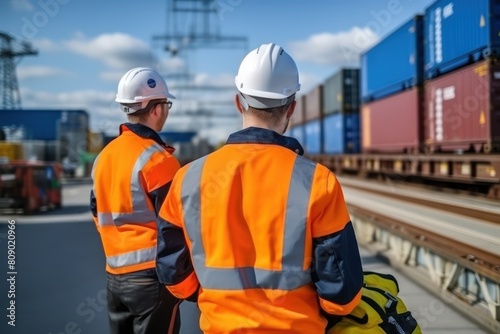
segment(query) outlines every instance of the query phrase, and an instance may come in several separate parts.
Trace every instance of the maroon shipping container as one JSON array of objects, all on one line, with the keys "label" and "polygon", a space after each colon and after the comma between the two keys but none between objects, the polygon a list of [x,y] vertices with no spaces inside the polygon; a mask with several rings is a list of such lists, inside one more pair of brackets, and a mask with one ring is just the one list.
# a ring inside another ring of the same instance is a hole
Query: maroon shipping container
[{"label": "maroon shipping container", "polygon": [[373,102],[367,103],[362,105],[362,151],[365,153],[374,153],[378,152],[393,153],[414,152],[418,150],[420,145],[422,136],[421,125],[421,114],[422,110],[421,101],[421,90],[417,87]]},{"label": "maroon shipping container", "polygon": [[425,83],[424,128],[425,147],[432,151],[468,151],[483,152],[500,151],[500,64],[491,60],[484,60],[429,81]]},{"label": "maroon shipping container", "polygon": [[313,89],[306,94],[305,105],[305,121],[309,121],[318,119],[322,118],[323,114],[323,85],[318,85]]},{"label": "maroon shipping container", "polygon": [[294,113],[291,118],[290,123],[290,125],[300,125],[304,123],[304,116],[305,112],[304,108],[305,102],[305,96],[296,96],[296,105]]}]

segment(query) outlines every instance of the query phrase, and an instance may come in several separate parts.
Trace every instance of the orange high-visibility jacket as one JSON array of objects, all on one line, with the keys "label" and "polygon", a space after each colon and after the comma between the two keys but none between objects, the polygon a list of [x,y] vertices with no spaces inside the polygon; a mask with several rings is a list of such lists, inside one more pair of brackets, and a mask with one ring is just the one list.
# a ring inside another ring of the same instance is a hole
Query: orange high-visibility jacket
[{"label": "orange high-visibility jacket", "polygon": [[100,234],[106,258],[106,271],[112,274],[123,274],[148,269],[155,267],[157,239],[157,229],[156,220],[159,209],[170,187],[172,179],[180,167],[179,162],[172,154],[174,149],[164,143],[155,131],[143,125],[127,123],[120,126],[120,135],[109,143],[102,151],[95,160],[92,172],[93,186],[91,193],[91,209],[95,223]]},{"label": "orange high-visibility jacket", "polygon": [[[178,298],[190,298],[198,292],[198,305],[201,311],[200,326],[205,333],[324,333],[326,321],[320,314],[321,309],[332,315],[344,315],[350,313],[360,300],[363,277],[359,251],[341,187],[334,175],[325,167],[302,157],[302,148],[296,140],[265,129],[247,128],[231,135],[222,148],[180,169],[159,214],[159,234],[157,270],[160,281]],[[179,237],[171,238],[177,232]]]}]

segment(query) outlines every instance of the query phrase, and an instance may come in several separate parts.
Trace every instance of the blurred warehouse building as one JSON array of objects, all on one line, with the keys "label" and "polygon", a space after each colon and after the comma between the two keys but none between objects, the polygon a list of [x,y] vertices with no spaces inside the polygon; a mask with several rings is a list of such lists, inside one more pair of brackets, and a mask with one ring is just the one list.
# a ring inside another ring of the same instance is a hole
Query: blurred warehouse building
[{"label": "blurred warehouse building", "polygon": [[[64,110],[0,109],[0,126],[1,132],[0,139],[0,157],[7,161],[19,160],[57,162],[61,163],[66,174],[70,176],[89,176],[93,161],[102,148],[114,138],[101,133],[91,131],[89,127],[89,114],[84,110]],[[176,148],[175,154],[182,164],[186,163],[210,152],[213,148],[206,140],[197,138],[197,132],[193,131],[178,132],[174,131],[165,131],[160,133],[160,137],[167,143]]]},{"label": "blurred warehouse building", "polygon": [[0,128],[3,134],[4,140],[0,145],[1,149],[0,156],[12,160],[45,161],[62,163],[65,170],[70,174],[78,173],[82,175],[88,174],[89,170],[88,164],[92,162],[96,155],[101,149],[103,145],[103,137],[98,133],[94,133],[89,130],[89,114],[84,110],[47,110],[25,109],[2,109],[0,113]]}]

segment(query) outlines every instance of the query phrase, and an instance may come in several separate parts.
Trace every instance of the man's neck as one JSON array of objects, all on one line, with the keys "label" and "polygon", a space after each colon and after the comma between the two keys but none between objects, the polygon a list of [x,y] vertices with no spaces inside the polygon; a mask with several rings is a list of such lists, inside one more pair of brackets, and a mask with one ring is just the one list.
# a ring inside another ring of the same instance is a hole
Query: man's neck
[{"label": "man's neck", "polygon": [[247,119],[243,119],[243,129],[251,127],[254,127],[266,129],[273,131],[279,134],[283,134],[282,128],[278,126],[272,126],[261,121],[250,119],[252,120]]}]

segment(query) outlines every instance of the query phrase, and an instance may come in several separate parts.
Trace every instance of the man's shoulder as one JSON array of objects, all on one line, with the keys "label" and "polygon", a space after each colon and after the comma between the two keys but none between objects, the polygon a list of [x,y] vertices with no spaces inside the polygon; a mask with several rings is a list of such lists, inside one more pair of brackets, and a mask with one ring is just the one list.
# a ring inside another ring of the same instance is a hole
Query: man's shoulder
[{"label": "man's shoulder", "polygon": [[209,157],[213,155],[216,151],[215,151],[213,152],[212,152],[203,156],[196,158],[185,164],[181,167],[181,170],[185,170],[184,171],[190,168],[195,165],[202,163]]},{"label": "man's shoulder", "polygon": [[303,163],[304,164],[311,166],[315,169],[315,173],[320,173],[324,175],[332,176],[336,176],[335,175],[332,170],[329,169],[329,168],[322,164],[314,161],[306,157],[298,155],[296,159],[300,159]]}]

